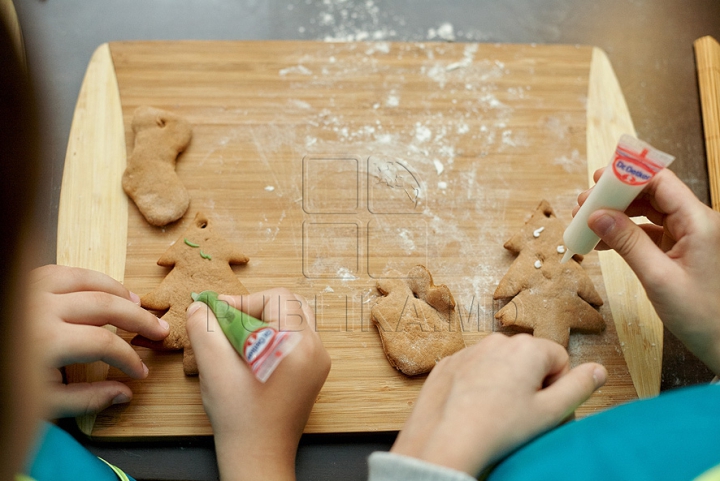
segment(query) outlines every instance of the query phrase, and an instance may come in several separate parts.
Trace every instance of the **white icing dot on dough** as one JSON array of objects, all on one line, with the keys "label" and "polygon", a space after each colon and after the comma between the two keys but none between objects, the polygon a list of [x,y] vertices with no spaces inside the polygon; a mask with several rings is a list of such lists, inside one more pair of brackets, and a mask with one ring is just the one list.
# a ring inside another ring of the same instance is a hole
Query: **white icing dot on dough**
[{"label": "white icing dot on dough", "polygon": [[538,269],[542,267],[542,262],[540,260],[536,260],[534,264],[534,266],[537,270]]},{"label": "white icing dot on dough", "polygon": [[544,227],[541,227],[539,228],[533,232],[533,236],[536,238],[537,238],[541,235],[539,234],[544,231]]},{"label": "white icing dot on dough", "polygon": [[558,245],[556,250],[557,250],[558,253],[561,254],[565,253],[566,248],[562,245]]}]

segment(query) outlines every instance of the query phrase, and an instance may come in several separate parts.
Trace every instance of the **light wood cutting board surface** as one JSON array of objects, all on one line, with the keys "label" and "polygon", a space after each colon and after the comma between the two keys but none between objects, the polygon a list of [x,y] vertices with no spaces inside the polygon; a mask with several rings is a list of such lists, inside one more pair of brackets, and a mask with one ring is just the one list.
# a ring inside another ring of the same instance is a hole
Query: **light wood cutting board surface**
[{"label": "light wood cutting board surface", "polygon": [[[123,145],[115,149],[105,182],[112,192],[103,194],[127,216],[127,227],[106,223],[92,227],[112,238],[115,227],[121,238],[127,228],[123,275],[113,274],[139,295],[156,288],[168,271],[155,262],[182,233],[197,211],[207,212],[216,221],[216,228],[250,257],[250,263],[234,271],[251,292],[282,285],[305,296],[316,311],[320,334],[334,364],[307,425],[306,432],[344,432],[398,430],[409,413],[425,377],[407,378],[388,365],[368,312],[378,296],[374,283],[389,269],[404,271],[418,263],[428,266],[437,282],[450,286],[459,307],[466,343],[472,345],[496,329],[493,314],[500,307],[491,294],[514,258],[501,245],[524,224],[541,199],[547,199],[566,224],[577,195],[588,186],[588,164],[606,163],[617,139],[609,126],[619,118],[633,128],[628,114],[608,105],[610,119],[590,116],[592,67],[614,81],[614,75],[603,53],[592,47],[430,43],[194,42],[122,42],[100,47],[93,61],[116,75],[121,110],[93,89],[95,80],[89,69],[78,104],[87,120],[74,122],[65,178],[76,154],[94,140],[77,131],[106,121],[86,113],[95,101],[97,116],[122,115],[126,152],[132,152],[131,117],[137,106],[150,105],[183,114],[193,125],[193,140],[176,167],[193,200],[183,220],[165,228],[150,227],[117,187],[124,159]],[[111,368],[108,377],[128,382],[135,395],[130,405],[112,407],[84,425],[87,433],[103,439],[201,435],[212,434],[200,399],[198,379],[183,376],[180,353],[159,353],[137,348],[152,374],[144,381],[133,381]],[[594,360],[608,367],[609,382],[577,411],[581,416],[637,397],[608,302],[601,309],[609,328],[601,335],[572,335],[569,350],[573,364]],[[62,192],[59,243],[79,245],[78,252],[59,255],[59,262],[83,266],[84,229],[69,214],[81,209],[70,191],[86,188],[78,183]],[[608,299],[597,253],[582,262],[604,299]],[[599,148],[588,150],[588,117],[598,132]],[[118,247],[94,255],[114,257]],[[662,347],[647,345],[651,356]],[[611,92],[624,105],[620,91]],[[627,292],[629,299],[643,293]]]}]

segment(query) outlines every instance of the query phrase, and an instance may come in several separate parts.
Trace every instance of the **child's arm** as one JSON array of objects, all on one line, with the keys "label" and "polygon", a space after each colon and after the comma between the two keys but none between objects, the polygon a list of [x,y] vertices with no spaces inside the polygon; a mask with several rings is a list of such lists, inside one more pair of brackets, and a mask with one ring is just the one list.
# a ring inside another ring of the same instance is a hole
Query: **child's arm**
[{"label": "child's arm", "polygon": [[568,354],[565,349],[554,342],[521,334],[510,337],[499,334],[492,334],[480,342],[440,361],[430,374],[421,391],[413,411],[393,446],[391,452],[415,458],[474,476],[481,470],[533,437],[558,424],[605,382],[607,373],[603,366],[592,363],[582,364],[570,370]]},{"label": "child's arm", "polygon": [[265,383],[259,382],[251,372],[249,367],[225,337],[212,312],[202,303],[193,303],[188,309],[187,331],[197,359],[203,403],[213,428],[219,467],[222,479],[282,480],[295,478],[295,457],[298,443],[317,396],[330,370],[330,358],[315,330],[314,316],[305,299],[285,289],[274,289],[245,296],[220,297],[235,307],[258,319],[262,319],[274,327],[294,330],[300,332],[302,339],[280,364]]},{"label": "child's arm", "polygon": [[90,383],[63,384],[60,368],[69,364],[103,361],[121,370],[132,378],[145,378],[148,373],[147,368],[130,345],[118,336],[101,326],[108,324],[160,341],[169,333],[168,325],[139,306],[139,298],[109,276],[91,270],[52,265],[48,265],[32,271],[29,286],[27,312],[33,327],[33,342],[47,369],[48,375],[44,381],[47,398],[48,417],[53,418],[98,412],[113,404],[128,402],[132,396],[131,389],[121,382],[109,381]]},{"label": "child's arm", "polygon": [[[661,320],[684,344],[716,374],[720,374],[720,215],[698,200],[689,188],[670,171],[665,168],[651,180],[644,191],[625,213],[611,210],[598,210],[589,217],[588,224],[602,240],[599,249],[613,248],[621,255],[637,275]],[[639,226],[632,222],[628,216],[646,216],[652,223]],[[578,200],[581,205],[589,194],[582,193]],[[596,171],[595,180],[599,178],[601,171]]]}]

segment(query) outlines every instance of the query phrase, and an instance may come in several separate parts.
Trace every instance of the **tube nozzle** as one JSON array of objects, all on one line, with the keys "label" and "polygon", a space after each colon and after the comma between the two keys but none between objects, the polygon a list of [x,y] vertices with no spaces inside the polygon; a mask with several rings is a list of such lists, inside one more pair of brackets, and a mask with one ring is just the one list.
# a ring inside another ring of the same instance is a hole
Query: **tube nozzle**
[{"label": "tube nozzle", "polygon": [[566,248],[565,255],[564,253],[562,260],[559,262],[562,264],[566,262],[572,258],[575,253],[571,251],[572,250]]}]

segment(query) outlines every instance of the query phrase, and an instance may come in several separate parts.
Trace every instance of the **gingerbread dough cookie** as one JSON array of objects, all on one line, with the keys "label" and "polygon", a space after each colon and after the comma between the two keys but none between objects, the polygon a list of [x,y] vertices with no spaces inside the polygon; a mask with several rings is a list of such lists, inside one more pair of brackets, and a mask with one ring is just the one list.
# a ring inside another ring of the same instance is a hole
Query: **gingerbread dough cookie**
[{"label": "gingerbread dough cookie", "polygon": [[385,279],[377,281],[377,289],[384,296],[371,308],[371,317],[378,330],[387,359],[391,365],[405,374],[411,376],[429,372],[439,360],[456,352],[465,347],[461,331],[459,318],[451,291],[444,285],[435,286],[430,272],[423,266],[416,266],[410,270],[406,279]]},{"label": "gingerbread dough cookie", "polygon": [[152,225],[163,226],[181,218],[188,209],[190,196],[175,172],[175,167],[178,155],[185,150],[190,141],[192,133],[190,123],[173,113],[150,107],[142,106],[135,111],[132,122],[132,128],[135,136],[133,152],[128,159],[127,166],[122,178],[122,186],[127,195],[131,197],[146,220]]},{"label": "gingerbread dough cookie", "polygon": [[248,263],[248,257],[232,246],[220,235],[213,232],[212,221],[202,213],[198,213],[192,223],[183,234],[163,255],[158,261],[158,265],[173,268],[157,288],[141,297],[141,303],[144,308],[155,310],[168,310],[162,317],[170,324],[170,334],[162,341],[153,341],[138,335],[132,340],[132,344],[159,350],[183,350],[183,368],[186,375],[197,375],[197,367],[194,355],[190,346],[186,329],[186,310],[193,301],[191,297],[191,293],[210,290],[229,295],[241,295],[249,293],[234,273],[230,265]]},{"label": "gingerbread dough cookie", "polygon": [[543,200],[522,229],[504,244],[505,248],[518,255],[499,284],[494,294],[494,299],[512,299],[494,315],[505,326],[515,326],[525,330],[532,330],[534,336],[553,340],[567,348],[570,331],[597,333],[605,329],[605,320],[594,306],[601,306],[603,302],[586,272],[581,266],[582,256],[575,256],[565,264],[559,264],[565,251],[562,238],[565,228],[547,201]]}]

